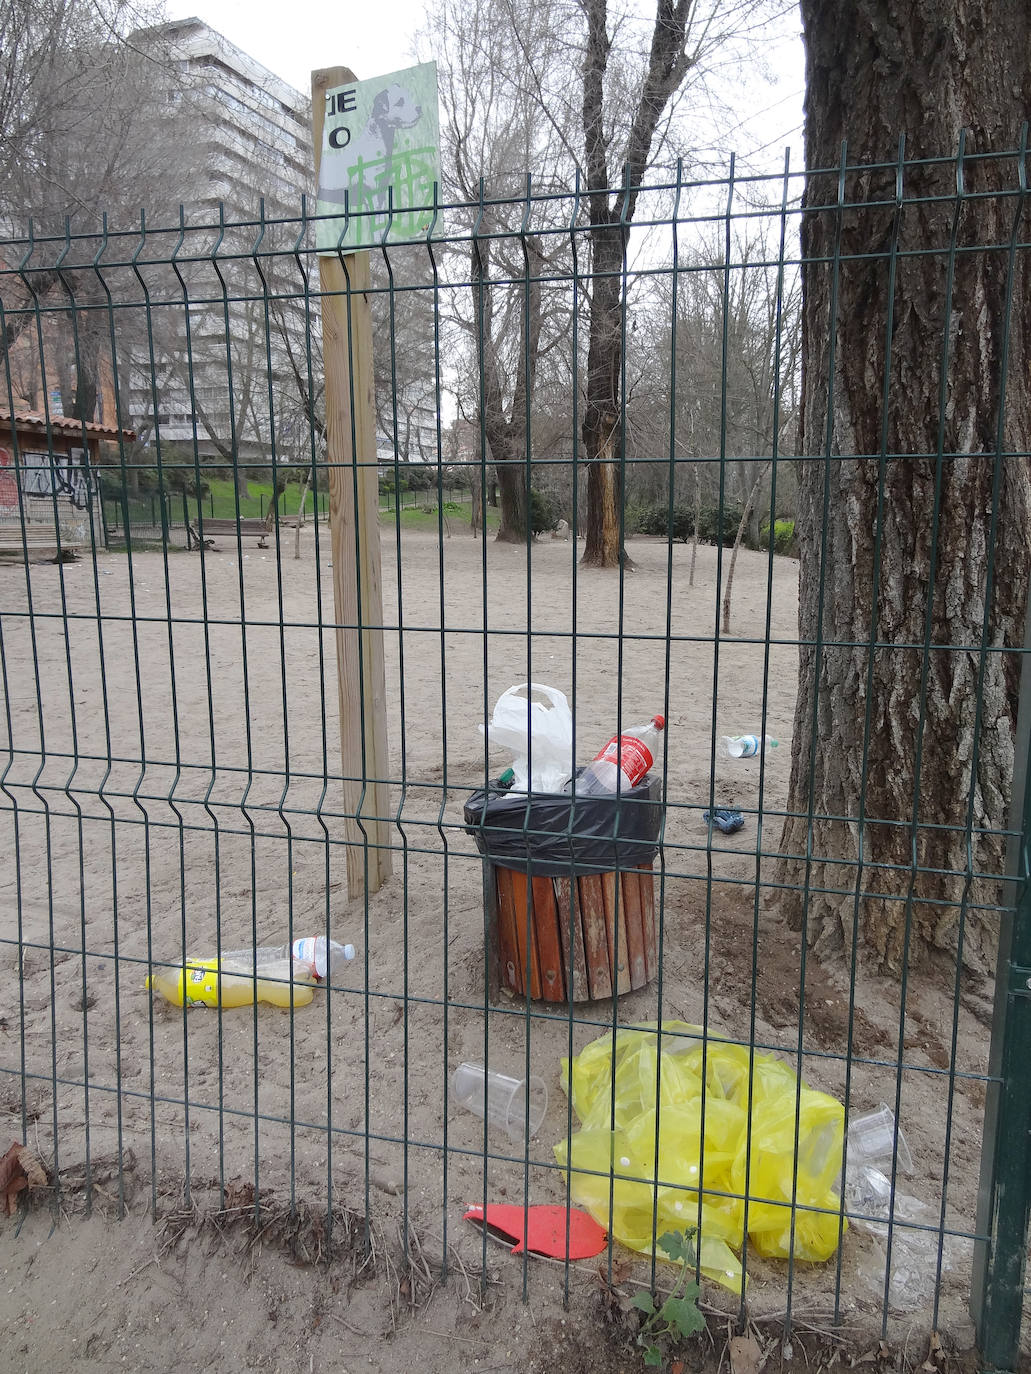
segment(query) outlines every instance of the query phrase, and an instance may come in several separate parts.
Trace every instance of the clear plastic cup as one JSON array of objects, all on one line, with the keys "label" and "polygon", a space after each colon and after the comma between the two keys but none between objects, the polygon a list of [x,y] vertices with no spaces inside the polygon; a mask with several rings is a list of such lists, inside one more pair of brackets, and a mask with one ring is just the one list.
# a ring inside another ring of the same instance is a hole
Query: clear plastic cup
[{"label": "clear plastic cup", "polygon": [[548,1094],[546,1085],[540,1077],[532,1075],[527,1079],[518,1079],[492,1070],[488,1071],[481,1065],[462,1063],[453,1073],[451,1081],[451,1096],[454,1103],[506,1130],[512,1139],[519,1140],[535,1136],[541,1125],[547,1110]]},{"label": "clear plastic cup", "polygon": [[852,1119],[848,1126],[848,1151],[850,1164],[854,1162],[858,1166],[880,1161],[890,1161],[897,1152],[898,1168],[910,1175],[914,1167],[911,1154],[901,1129],[896,1130],[895,1113],[883,1102],[877,1110]]}]

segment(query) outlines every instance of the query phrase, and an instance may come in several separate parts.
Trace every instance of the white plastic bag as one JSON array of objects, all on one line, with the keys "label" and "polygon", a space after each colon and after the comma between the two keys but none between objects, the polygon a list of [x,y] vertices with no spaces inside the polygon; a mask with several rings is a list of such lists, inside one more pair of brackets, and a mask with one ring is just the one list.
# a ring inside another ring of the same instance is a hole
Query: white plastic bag
[{"label": "white plastic bag", "polygon": [[[515,790],[553,793],[560,791],[573,772],[573,717],[566,698],[561,691],[545,685],[524,683],[512,687],[499,698],[486,731],[490,743],[509,750],[514,756]],[[528,772],[532,761],[532,775]]]}]

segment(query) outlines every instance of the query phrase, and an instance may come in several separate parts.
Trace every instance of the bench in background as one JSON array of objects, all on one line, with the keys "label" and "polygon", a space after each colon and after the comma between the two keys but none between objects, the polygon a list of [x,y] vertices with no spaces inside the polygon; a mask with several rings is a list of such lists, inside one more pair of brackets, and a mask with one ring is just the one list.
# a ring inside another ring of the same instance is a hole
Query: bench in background
[{"label": "bench in background", "polygon": [[212,548],[215,538],[220,536],[233,538],[254,537],[258,539],[258,547],[265,548],[273,525],[272,512],[264,518],[250,517],[242,517],[238,520],[231,518],[207,518],[203,520],[203,539],[198,525],[191,522],[187,527],[188,548],[199,548],[204,544]]}]

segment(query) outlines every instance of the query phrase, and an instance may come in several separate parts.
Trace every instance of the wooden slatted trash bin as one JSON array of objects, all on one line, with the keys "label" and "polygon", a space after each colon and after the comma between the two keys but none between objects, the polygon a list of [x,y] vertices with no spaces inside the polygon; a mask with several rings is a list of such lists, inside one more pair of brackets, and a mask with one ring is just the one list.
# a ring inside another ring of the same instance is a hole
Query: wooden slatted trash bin
[{"label": "wooden slatted trash bin", "polygon": [[497,981],[517,994],[555,1002],[600,1000],[645,986],[658,972],[653,864],[662,817],[661,784],[651,777],[618,798],[484,791],[470,796],[465,809],[466,825],[486,860],[485,887],[490,912],[491,950]]}]

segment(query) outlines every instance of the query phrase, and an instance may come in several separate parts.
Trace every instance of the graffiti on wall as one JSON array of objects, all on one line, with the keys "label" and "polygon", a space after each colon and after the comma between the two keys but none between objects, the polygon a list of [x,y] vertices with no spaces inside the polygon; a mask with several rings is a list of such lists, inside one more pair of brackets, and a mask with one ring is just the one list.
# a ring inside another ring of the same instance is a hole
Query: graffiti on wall
[{"label": "graffiti on wall", "polygon": [[11,449],[0,447],[0,509],[17,510],[19,506],[19,485],[21,497],[47,498],[64,497],[75,509],[84,510],[89,506],[92,492],[92,483],[85,453],[82,449],[72,449],[69,453],[54,455],[48,452],[22,452],[17,466]]}]

